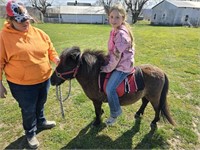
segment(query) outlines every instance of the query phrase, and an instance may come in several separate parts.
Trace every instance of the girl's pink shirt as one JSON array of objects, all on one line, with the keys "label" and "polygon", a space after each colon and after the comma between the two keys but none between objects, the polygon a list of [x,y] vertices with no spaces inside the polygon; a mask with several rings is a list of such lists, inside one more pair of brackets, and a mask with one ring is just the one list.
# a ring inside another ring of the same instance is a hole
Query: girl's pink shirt
[{"label": "girl's pink shirt", "polygon": [[108,50],[109,60],[107,65],[102,67],[102,72],[107,72],[105,73],[111,72],[116,69],[116,70],[124,72],[130,72],[133,70],[134,58],[135,51],[132,45],[131,38],[128,32],[128,31],[124,25],[121,25],[118,30],[115,31],[113,28],[111,32],[110,33],[110,37],[108,43]]}]

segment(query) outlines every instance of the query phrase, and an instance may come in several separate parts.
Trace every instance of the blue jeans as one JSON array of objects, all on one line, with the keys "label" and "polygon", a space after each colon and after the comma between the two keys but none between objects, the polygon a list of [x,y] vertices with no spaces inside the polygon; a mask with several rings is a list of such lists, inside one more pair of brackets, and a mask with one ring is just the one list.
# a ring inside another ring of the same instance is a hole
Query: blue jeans
[{"label": "blue jeans", "polygon": [[126,78],[129,73],[127,73],[120,71],[114,70],[111,75],[109,79],[106,87],[106,91],[109,105],[110,109],[110,116],[115,118],[119,116],[122,112],[122,111],[119,101],[118,95],[116,90],[120,83]]},{"label": "blue jeans", "polygon": [[35,133],[37,129],[37,125],[40,125],[46,121],[44,114],[44,104],[46,103],[48,91],[50,86],[50,81],[49,79],[46,81],[38,84],[32,85],[20,85],[12,83],[8,81],[9,86],[12,94],[18,103],[21,110],[23,123],[23,127],[25,131],[26,136],[29,138],[33,137],[36,133]]}]

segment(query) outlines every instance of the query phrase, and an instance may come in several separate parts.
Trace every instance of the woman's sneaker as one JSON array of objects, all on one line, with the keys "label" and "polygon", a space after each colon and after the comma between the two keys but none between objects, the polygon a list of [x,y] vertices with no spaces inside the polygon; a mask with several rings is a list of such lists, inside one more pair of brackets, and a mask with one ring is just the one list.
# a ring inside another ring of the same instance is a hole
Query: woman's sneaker
[{"label": "woman's sneaker", "polygon": [[107,126],[111,126],[116,122],[117,118],[111,117],[110,117],[105,121],[107,122],[105,122]]},{"label": "woman's sneaker", "polygon": [[30,148],[35,149],[39,147],[39,142],[36,137],[36,136],[31,137],[33,138],[27,138],[28,146],[29,144]]}]

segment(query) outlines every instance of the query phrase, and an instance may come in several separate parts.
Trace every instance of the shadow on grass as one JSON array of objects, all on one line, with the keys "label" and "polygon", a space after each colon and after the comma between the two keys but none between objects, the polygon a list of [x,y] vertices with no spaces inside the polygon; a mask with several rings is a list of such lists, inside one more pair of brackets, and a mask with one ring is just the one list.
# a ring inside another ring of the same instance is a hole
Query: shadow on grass
[{"label": "shadow on grass", "polygon": [[[80,131],[78,135],[63,147],[60,149],[154,149],[159,148],[164,149],[169,148],[169,146],[164,138],[160,134],[155,131],[157,130],[150,130],[144,137],[137,145],[134,145],[132,138],[140,131],[140,127],[141,119],[136,119],[134,124],[132,128],[124,133],[120,137],[113,141],[108,135],[102,135],[101,132],[107,126],[104,124],[98,127],[94,127],[92,126],[92,122],[85,127],[85,128]],[[29,147],[25,136],[23,136],[8,145],[5,149],[29,149]],[[42,130],[37,132],[37,134],[42,131]]]},{"label": "shadow on grass", "polygon": [[[107,126],[104,124],[97,128],[95,127],[91,127],[91,123],[87,125],[84,129],[81,130],[77,136],[73,139],[65,146],[60,149],[132,149],[134,148],[134,144],[132,142],[132,138],[139,132],[140,128],[141,119],[137,119],[135,122],[134,126],[129,130],[127,131],[121,136],[115,140],[113,141],[110,137],[106,135],[102,135],[100,132]],[[162,147],[162,144],[165,143],[165,148],[166,146],[166,142],[161,140],[164,140],[160,138],[159,139],[155,138],[156,139],[152,140],[155,130],[150,130],[150,132],[144,136],[144,137],[141,142],[136,145],[135,148],[136,149],[150,149],[160,147]],[[154,142],[159,145],[157,145],[153,144]]]},{"label": "shadow on grass", "polygon": [[16,140],[8,145],[5,149],[30,149],[30,148],[27,142],[26,137],[27,136],[22,136]]},{"label": "shadow on grass", "polygon": [[[22,136],[8,145],[5,149],[9,150],[14,149],[30,149],[30,148],[27,141],[25,134],[24,136]],[[36,133],[37,134],[38,134],[43,131],[45,130],[43,129],[38,129]]]},{"label": "shadow on grass", "polygon": [[165,149],[169,147],[166,143],[166,141],[161,137],[163,136],[160,136],[156,137],[156,129],[151,129],[144,137],[141,142],[140,142],[133,148],[136,149],[158,149],[156,148],[161,149]]}]

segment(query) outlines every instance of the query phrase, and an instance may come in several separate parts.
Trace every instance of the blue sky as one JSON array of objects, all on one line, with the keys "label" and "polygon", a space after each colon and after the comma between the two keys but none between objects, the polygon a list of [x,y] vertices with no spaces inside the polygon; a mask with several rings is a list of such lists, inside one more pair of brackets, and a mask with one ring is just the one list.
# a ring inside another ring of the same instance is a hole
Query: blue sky
[{"label": "blue sky", "polygon": [[[75,0],[47,0],[50,2],[54,1],[53,2],[54,7],[56,5],[67,5],[67,2],[75,2]],[[148,8],[150,8],[157,4],[159,1],[162,1],[160,0],[149,0],[147,3]],[[96,2],[98,0],[76,0],[81,3],[83,2],[92,3],[92,4]],[[26,5],[30,4],[29,0],[20,0],[26,4],[24,5]]]},{"label": "blue sky", "polygon": [[[97,1],[95,0],[76,0],[79,2],[86,2],[93,3]],[[68,0],[66,1],[70,1],[74,2],[74,0]]]},{"label": "blue sky", "polygon": [[[75,2],[75,0],[53,0],[53,1],[54,4],[58,3],[63,4],[61,3],[67,4],[67,2]],[[78,0],[76,1],[82,3],[83,2],[90,3],[94,3],[97,1],[95,0]]]},{"label": "blue sky", "polygon": [[[75,0],[53,0],[53,4],[56,4],[57,3],[66,5],[68,1],[69,2],[75,2]],[[148,2],[148,6],[151,7],[155,5],[160,1],[162,0],[149,0]],[[96,2],[98,0],[76,0],[81,3],[82,2],[92,3],[92,4]]]},{"label": "blue sky", "polygon": [[[48,2],[52,3],[51,2],[53,1],[53,4],[51,4],[55,6],[56,5],[67,5],[67,2],[75,2],[75,0],[48,0]],[[81,3],[84,2],[88,3],[92,3],[92,4],[96,2],[96,0],[76,0]],[[30,3],[30,1],[28,0],[19,0],[22,1],[25,5],[29,5]]]}]

